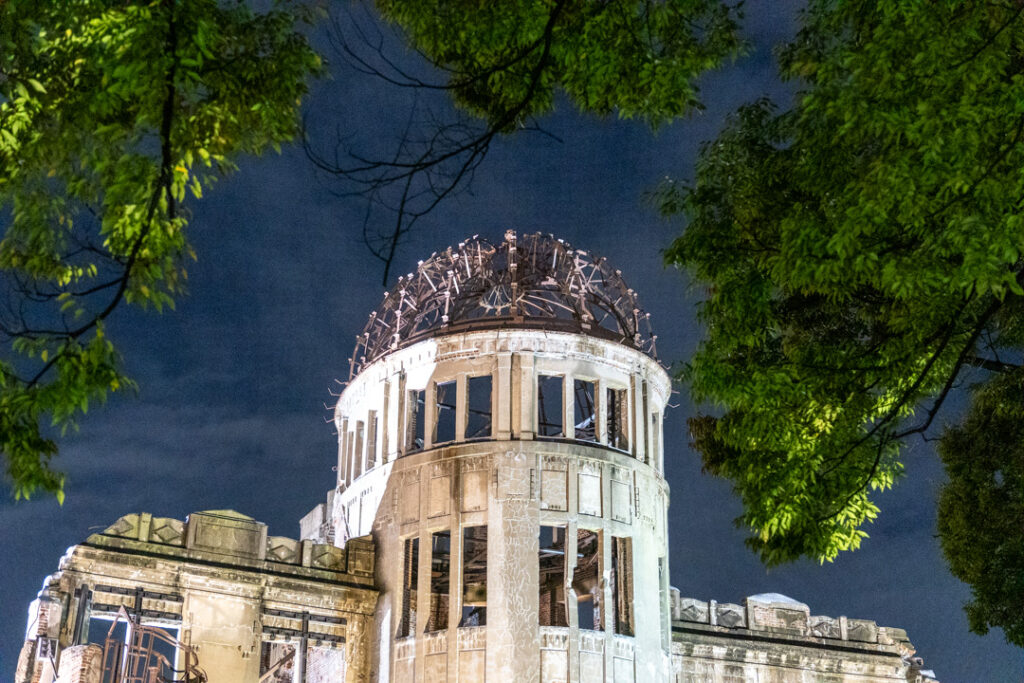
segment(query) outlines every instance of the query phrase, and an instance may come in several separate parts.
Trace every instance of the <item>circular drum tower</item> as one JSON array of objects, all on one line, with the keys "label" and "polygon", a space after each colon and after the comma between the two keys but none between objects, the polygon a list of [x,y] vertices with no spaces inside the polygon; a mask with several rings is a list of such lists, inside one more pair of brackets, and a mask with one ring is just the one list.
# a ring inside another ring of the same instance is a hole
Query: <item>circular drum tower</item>
[{"label": "circular drum tower", "polygon": [[339,436],[338,486],[332,513],[337,543],[372,533],[377,549],[376,578],[381,593],[370,655],[375,681],[643,681],[667,681],[670,672],[667,543],[668,488],[663,477],[662,417],[670,389],[669,377],[655,359],[654,337],[633,292],[607,262],[549,236],[508,233],[500,244],[475,237],[426,260],[388,292],[357,341],[348,384],[334,410]]}]

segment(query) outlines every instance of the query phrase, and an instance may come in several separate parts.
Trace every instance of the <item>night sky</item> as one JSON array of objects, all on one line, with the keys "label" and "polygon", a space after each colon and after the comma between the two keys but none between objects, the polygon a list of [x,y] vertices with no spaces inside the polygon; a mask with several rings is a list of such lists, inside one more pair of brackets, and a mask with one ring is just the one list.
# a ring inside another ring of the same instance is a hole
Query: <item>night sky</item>
[{"label": "night sky", "polygon": [[[68,472],[67,501],[61,508],[49,497],[15,504],[8,495],[0,501],[0,546],[3,550],[3,588],[0,592],[0,681],[11,680],[23,637],[26,608],[66,548],[128,513],[143,511],[181,519],[195,510],[232,508],[269,524],[271,534],[298,537],[298,520],[333,488],[336,443],[329,411],[346,375],[355,337],[383,295],[381,266],[363,247],[360,236],[364,206],[358,199],[338,196],[343,187],[315,173],[300,149],[292,147],[279,156],[243,160],[239,171],[192,204],[191,237],[199,259],[188,268],[192,294],[164,316],[122,309],[108,327],[140,389],[137,395],[118,396],[86,415],[79,432],[62,441],[58,466]],[[499,241],[505,229],[549,232],[595,254],[609,257],[651,313],[661,361],[670,366],[687,360],[702,335],[685,275],[662,265],[661,252],[682,226],[661,219],[644,203],[644,196],[662,177],[691,178],[699,142],[712,138],[737,105],[767,94],[785,104],[794,89],[779,82],[770,47],[795,33],[795,2],[748,2],[746,30],[753,52],[701,81],[705,112],[653,132],[640,123],[576,115],[565,102],[542,124],[560,139],[525,132],[495,143],[470,189],[433,212],[401,248],[394,274],[410,272],[418,260],[475,234]],[[760,592],[781,592],[808,604],[813,614],[863,618],[906,629],[918,652],[942,681],[1022,681],[1022,655],[996,630],[983,638],[969,633],[962,607],[970,591],[948,573],[935,536],[935,497],[944,475],[930,444],[914,441],[905,454],[906,475],[896,489],[877,498],[882,511],[862,549],[823,566],[807,561],[767,572],[743,544],[743,533],[731,524],[741,509],[727,482],[702,475],[698,456],[687,447],[686,418],[697,411],[679,386],[665,421],[666,468],[672,495],[670,513],[672,582],[684,596],[733,603]],[[317,82],[306,106],[314,142],[332,146],[336,128],[362,146],[388,145],[407,113],[408,94],[334,67],[331,78]]]}]

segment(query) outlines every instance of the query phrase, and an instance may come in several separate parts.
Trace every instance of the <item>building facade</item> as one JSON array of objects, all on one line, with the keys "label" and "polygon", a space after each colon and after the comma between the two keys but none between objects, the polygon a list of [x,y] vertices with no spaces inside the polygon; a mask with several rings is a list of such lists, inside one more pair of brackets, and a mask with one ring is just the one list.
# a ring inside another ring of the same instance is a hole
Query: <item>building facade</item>
[{"label": "building facade", "polygon": [[[903,631],[860,620],[811,616],[809,607],[783,596],[755,596],[738,606],[680,598],[668,581],[668,504],[662,424],[671,381],[655,356],[655,338],[634,293],[607,262],[549,236],[508,233],[499,244],[476,238],[432,256],[390,290],[358,339],[346,387],[334,410],[339,445],[336,488],[301,523],[301,541],[266,536],[266,526],[232,512],[197,513],[174,527],[173,542],[164,542],[147,514],[131,516],[69,551],[34,605],[17,681],[88,681],[132,658],[135,634],[161,628],[169,634],[163,661],[182,680],[238,681],[643,681],[914,681],[926,678]],[[108,635],[91,645],[86,619],[109,620]]]}]

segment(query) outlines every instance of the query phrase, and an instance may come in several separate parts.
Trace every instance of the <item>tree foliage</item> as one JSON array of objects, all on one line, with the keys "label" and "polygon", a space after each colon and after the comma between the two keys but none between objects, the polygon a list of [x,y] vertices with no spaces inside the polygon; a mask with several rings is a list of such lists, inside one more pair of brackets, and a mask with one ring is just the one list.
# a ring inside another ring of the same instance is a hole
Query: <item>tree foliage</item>
[{"label": "tree foliage", "polygon": [[954,575],[972,586],[973,600],[965,607],[971,630],[984,635],[992,627],[1002,627],[1008,642],[1024,647],[1024,614],[1019,607],[1024,604],[1024,447],[1024,374],[1016,372],[992,380],[977,390],[970,412],[962,424],[948,429],[941,440],[939,450],[949,478],[941,492],[938,511],[938,527],[943,551]]},{"label": "tree foliage", "polygon": [[705,72],[716,67],[740,48],[734,9],[716,0],[672,0],[664,3],[647,0],[613,3],[574,2],[569,0],[520,0],[502,3],[480,3],[473,7],[450,0],[377,0],[384,19],[400,24],[409,41],[448,77],[444,86],[461,106],[503,131],[511,130],[529,116],[551,111],[556,87],[560,87],[580,110],[603,114],[615,112],[622,117],[640,117],[656,125],[700,107],[695,80]]},{"label": "tree foliage", "polygon": [[254,14],[245,3],[204,0],[37,2],[33,0],[10,0],[0,5],[0,189],[4,226],[0,257],[0,450],[15,497],[27,497],[39,488],[63,497],[64,475],[50,466],[57,450],[54,435],[68,428],[94,403],[131,384],[121,368],[119,353],[105,333],[104,321],[122,302],[159,310],[172,305],[186,285],[185,259],[193,254],[186,238],[187,199],[198,198],[216,177],[232,169],[239,153],[257,153],[291,138],[297,130],[296,111],[308,77],[320,63],[295,24],[304,11],[284,6]]},{"label": "tree foliage", "polygon": [[656,126],[701,108],[696,82],[701,75],[739,53],[738,8],[718,0],[638,0],[598,3],[575,0],[519,0],[491,3],[468,3],[449,0],[376,0],[383,19],[399,27],[403,39],[425,58],[438,81],[416,75],[406,59],[397,60],[388,54],[382,37],[350,15],[334,24],[334,41],[341,58],[359,72],[371,74],[393,85],[424,93],[447,93],[467,116],[454,117],[413,110],[402,140],[391,155],[376,157],[350,149],[348,154],[330,156],[309,148],[312,159],[324,170],[345,180],[387,215],[387,222],[367,223],[364,234],[368,247],[385,263],[384,281],[401,237],[441,201],[467,184],[496,137],[527,129],[538,130],[535,119],[552,111],[559,90],[582,112],[641,119]]},{"label": "tree foliage", "polygon": [[858,546],[878,511],[871,494],[892,486],[901,473],[900,446],[905,437],[926,432],[950,391],[971,367],[990,377],[1016,371],[1024,338],[1022,251],[1024,247],[1024,3],[938,3],[812,0],[797,38],[780,52],[782,73],[799,87],[792,107],[782,111],[766,100],[737,111],[717,140],[704,145],[692,186],[665,184],[656,195],[665,214],[685,213],[688,225],[666,254],[667,262],[686,268],[705,294],[698,313],[708,331],[697,353],[682,373],[696,398],[720,406],[720,417],[702,416],[690,424],[707,469],[731,479],[745,506],[739,523],[751,531],[749,542],[769,564],[807,556],[825,560]]}]

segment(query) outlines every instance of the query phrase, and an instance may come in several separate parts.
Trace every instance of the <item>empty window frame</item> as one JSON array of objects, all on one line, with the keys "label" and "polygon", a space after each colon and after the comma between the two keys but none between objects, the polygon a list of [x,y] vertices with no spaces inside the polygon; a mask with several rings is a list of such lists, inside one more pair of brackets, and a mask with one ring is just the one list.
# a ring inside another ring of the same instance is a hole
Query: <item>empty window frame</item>
[{"label": "empty window frame", "polygon": [[486,438],[492,436],[492,379],[491,374],[467,378],[467,413],[465,439]]},{"label": "empty window frame", "polygon": [[[126,621],[111,614],[90,617],[86,635],[87,643],[105,647],[107,641],[119,644],[118,649],[122,652],[117,656],[122,663],[127,651],[132,648],[138,656],[131,659],[134,663],[134,668],[129,666],[129,670],[137,671],[144,667],[146,672],[155,674],[154,680],[170,680],[178,658],[178,651],[173,641],[177,641],[180,629],[175,626],[154,624],[143,621],[142,625],[146,630],[142,632],[130,633]],[[49,648],[56,647],[56,642],[42,636],[37,643],[37,658],[47,658],[55,656],[56,652]],[[148,648],[152,652],[146,657],[141,656]],[[156,631],[162,632],[165,637],[157,637]],[[142,618],[137,613],[134,618]]]},{"label": "empty window frame", "polygon": [[366,447],[367,469],[371,469],[377,465],[377,438],[378,420],[376,411],[369,411],[367,424]]},{"label": "empty window frame", "polygon": [[269,683],[293,683],[296,666],[296,644],[278,641],[263,641],[261,645],[260,666],[259,671],[261,680],[265,680]]},{"label": "empty window frame", "polygon": [[348,431],[348,418],[342,418],[339,430],[339,461],[338,465],[339,471],[339,482],[348,483],[347,457],[349,436]]},{"label": "empty window frame", "polygon": [[539,375],[537,386],[538,432],[538,436],[559,437],[564,435],[563,421],[564,417],[563,402],[563,392],[564,378],[560,376]]},{"label": "empty window frame", "polygon": [[642,399],[642,417],[640,423],[642,426],[642,434],[638,435],[638,450],[642,451],[641,456],[644,462],[652,465],[655,461],[650,448],[651,441],[649,435],[649,421],[647,417],[649,413],[649,389],[647,380],[643,380],[641,385],[642,389],[641,393]]},{"label": "empty window frame", "polygon": [[566,532],[565,528],[550,526],[540,526],[538,563],[539,573],[539,603],[538,617],[540,626],[568,626],[565,596],[565,566]]},{"label": "empty window frame", "polygon": [[435,384],[435,410],[432,437],[432,444],[437,444],[455,441],[456,413],[456,381],[449,381]]},{"label": "empty window frame", "polygon": [[612,601],[614,612],[614,626],[616,634],[633,636],[635,632],[633,605],[633,577],[632,538],[612,537],[611,566]]},{"label": "empty window frame", "polygon": [[346,438],[346,478],[348,483],[350,484],[356,479],[355,468],[355,463],[354,446],[355,442],[354,431],[349,431]]},{"label": "empty window frame", "polygon": [[661,416],[657,413],[652,413],[650,418],[651,420],[651,449],[652,453],[650,463],[656,465],[660,471],[663,468],[661,449]]},{"label": "empty window frame", "polygon": [[354,460],[354,478],[358,478],[362,474],[363,470],[364,452],[363,448],[364,444],[364,424],[361,420],[356,422],[355,435]]},{"label": "empty window frame", "polygon": [[606,388],[606,400],[607,406],[606,411],[608,445],[614,448],[622,450],[628,450],[627,419],[628,412],[627,393],[626,389]]},{"label": "empty window frame", "polygon": [[427,631],[440,631],[448,628],[450,574],[451,564],[451,534],[450,529],[432,533],[431,554],[430,601]]},{"label": "empty window frame", "polygon": [[462,578],[463,582],[462,601],[462,613],[459,627],[481,626],[486,625],[487,575],[487,526],[473,526],[463,528],[463,557]]},{"label": "empty window frame", "polygon": [[671,643],[670,638],[671,625],[670,620],[669,587],[668,569],[666,557],[659,557],[658,561],[659,583],[659,598],[661,627],[661,635],[662,647],[665,652],[669,652]]},{"label": "empty window frame", "polygon": [[406,440],[406,452],[421,451],[424,445],[425,423],[425,390],[409,390],[407,404],[408,416]]},{"label": "empty window frame", "polygon": [[597,411],[595,399],[595,383],[587,380],[574,379],[574,439],[585,441],[597,441],[596,431]]},{"label": "empty window frame", "polygon": [[402,595],[401,612],[397,637],[407,637],[414,634],[416,623],[416,615],[419,551],[419,538],[409,538],[404,541]]},{"label": "empty window frame", "polygon": [[600,564],[600,546],[598,532],[578,528],[577,534],[576,565],[573,572],[572,585],[577,601],[577,610],[578,628],[586,630],[602,630],[601,609]]}]

